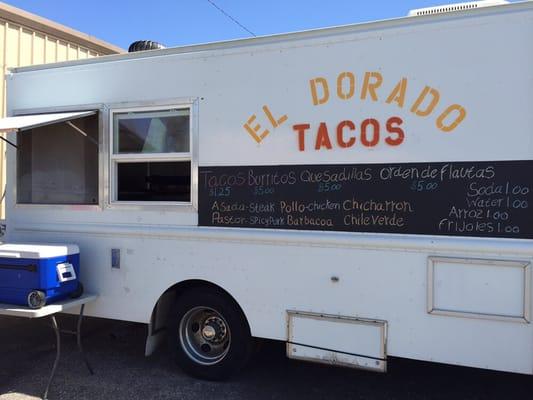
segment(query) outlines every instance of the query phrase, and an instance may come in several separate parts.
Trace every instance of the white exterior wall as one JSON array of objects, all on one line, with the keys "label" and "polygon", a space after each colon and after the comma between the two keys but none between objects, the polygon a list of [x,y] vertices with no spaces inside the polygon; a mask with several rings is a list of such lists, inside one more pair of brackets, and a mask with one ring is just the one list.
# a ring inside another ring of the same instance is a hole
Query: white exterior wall
[{"label": "white exterior wall", "polygon": [[[161,57],[122,57],[51,69],[19,71],[8,78],[9,111],[58,108],[77,110],[88,104],[103,104],[100,206],[15,206],[15,152],[9,153],[8,240],[23,241],[78,242],[83,263],[82,278],[87,289],[99,293],[99,300],[87,309],[89,315],[146,322],[163,290],[184,279],[204,279],[226,289],[244,309],[254,336],[287,340],[286,309],[388,320],[389,327],[387,350],[389,355],[533,374],[533,328],[529,322],[433,315],[427,312],[428,257],[440,256],[532,262],[533,248],[528,240],[458,238],[427,236],[318,232],[289,232],[247,229],[197,228],[197,211],[190,207],[128,207],[108,204],[108,108],[117,103],[156,101],[170,99],[197,100],[193,116],[199,165],[248,165],[530,160],[533,156],[533,113],[533,54],[529,51],[533,28],[533,5],[521,4],[463,13],[377,23],[277,39],[250,41],[194,52],[161,51]],[[375,118],[382,123],[395,114],[403,118],[406,141],[398,147],[380,146],[299,152],[292,124],[328,122],[334,126],[343,119]],[[275,129],[258,145],[242,126],[253,113],[265,128],[269,122],[260,111],[264,104],[277,116],[287,114],[287,122]],[[467,109],[467,117],[453,132],[445,133],[436,128],[435,118],[447,105],[458,103]],[[426,84],[440,91],[440,103],[428,117],[415,116],[409,108]],[[376,101],[359,99],[364,72],[377,70],[384,79]],[[357,75],[356,95],[344,101],[335,96],[336,77],[346,70]],[[308,80],[322,76],[330,82],[330,101],[313,107]],[[409,80],[404,108],[384,101],[402,76]],[[507,293],[531,305],[531,275],[523,275],[524,293]],[[110,248],[122,249],[121,270],[111,270]],[[339,276],[339,283],[332,283],[331,276]]]}]

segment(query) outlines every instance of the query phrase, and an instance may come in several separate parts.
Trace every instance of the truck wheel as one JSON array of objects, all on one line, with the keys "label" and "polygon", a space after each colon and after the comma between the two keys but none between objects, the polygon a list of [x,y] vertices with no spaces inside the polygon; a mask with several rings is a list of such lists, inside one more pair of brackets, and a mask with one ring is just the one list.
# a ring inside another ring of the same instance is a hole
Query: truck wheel
[{"label": "truck wheel", "polygon": [[28,294],[27,301],[29,308],[34,309],[38,309],[43,307],[46,303],[46,296],[44,292],[42,291],[37,290],[33,290]]},{"label": "truck wheel", "polygon": [[248,360],[252,351],[252,340],[248,324],[240,308],[226,295],[218,291],[206,289],[193,289],[186,292],[179,297],[171,315],[169,341],[170,350],[176,363],[187,373],[196,377],[211,380],[224,380],[242,368]]}]

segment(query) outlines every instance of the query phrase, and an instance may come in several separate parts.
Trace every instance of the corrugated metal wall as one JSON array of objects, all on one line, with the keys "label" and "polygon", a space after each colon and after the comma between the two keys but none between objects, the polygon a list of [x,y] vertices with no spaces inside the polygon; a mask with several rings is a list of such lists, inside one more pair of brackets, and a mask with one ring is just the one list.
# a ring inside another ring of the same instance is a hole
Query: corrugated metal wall
[{"label": "corrugated metal wall", "polygon": [[[75,43],[65,41],[19,25],[15,25],[4,20],[0,19],[0,62],[4,76],[8,68],[30,65],[56,62],[89,58],[100,55],[99,54],[86,48],[80,46]],[[2,80],[1,87],[3,96],[1,102],[2,117],[5,110],[5,81]]]},{"label": "corrugated metal wall", "polygon": [[[78,44],[59,39],[41,32],[36,31],[20,25],[14,24],[0,18],[0,64],[2,68],[2,79],[0,79],[0,117],[5,116],[5,108],[6,88],[4,76],[7,72],[8,68],[31,65],[89,58],[101,55],[87,48],[78,45]],[[5,192],[5,156],[6,145],[4,141],[0,141],[0,184],[1,194],[0,219],[3,220],[5,216],[4,200]]]}]

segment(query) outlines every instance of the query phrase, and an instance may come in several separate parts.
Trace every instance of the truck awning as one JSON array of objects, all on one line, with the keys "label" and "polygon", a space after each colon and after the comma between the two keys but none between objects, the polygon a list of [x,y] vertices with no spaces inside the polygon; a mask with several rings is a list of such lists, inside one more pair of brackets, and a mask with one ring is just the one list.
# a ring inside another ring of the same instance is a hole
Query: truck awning
[{"label": "truck awning", "polygon": [[48,125],[61,122],[64,122],[83,117],[94,115],[97,111],[84,111],[82,112],[75,112],[55,113],[32,115],[9,117],[0,119],[0,133],[15,132],[22,131]]}]

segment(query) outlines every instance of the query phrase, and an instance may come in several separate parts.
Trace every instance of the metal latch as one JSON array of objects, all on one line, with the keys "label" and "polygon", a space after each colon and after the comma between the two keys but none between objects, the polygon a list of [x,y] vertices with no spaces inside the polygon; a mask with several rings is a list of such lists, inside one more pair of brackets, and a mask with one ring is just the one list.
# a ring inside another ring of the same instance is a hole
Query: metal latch
[{"label": "metal latch", "polygon": [[66,282],[77,279],[76,278],[76,274],[73,265],[70,263],[65,263],[67,262],[63,263],[59,263],[56,267],[58,279],[61,282]]}]

